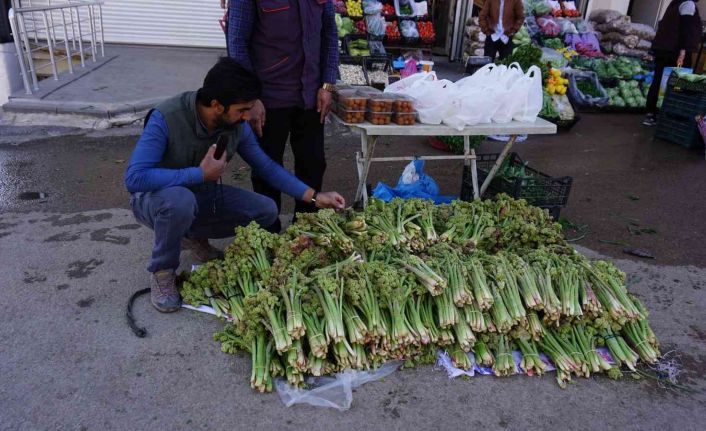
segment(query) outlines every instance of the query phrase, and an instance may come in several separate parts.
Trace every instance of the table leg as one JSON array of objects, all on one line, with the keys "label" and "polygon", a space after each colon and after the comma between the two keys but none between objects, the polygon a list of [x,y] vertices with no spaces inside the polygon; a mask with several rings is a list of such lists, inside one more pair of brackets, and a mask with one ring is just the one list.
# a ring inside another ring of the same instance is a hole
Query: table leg
[{"label": "table leg", "polygon": [[[463,136],[464,142],[464,156],[468,156],[470,153],[470,139],[468,135],[464,135],[466,136]],[[464,166],[469,166],[470,159],[464,159]]]},{"label": "table leg", "polygon": [[474,157],[470,160],[471,166],[472,183],[474,200],[480,200],[480,196],[478,184],[477,168],[477,164],[475,150],[471,148],[471,153]]},{"label": "table leg", "polygon": [[364,205],[367,201],[366,183],[369,172],[371,162],[370,160],[373,154],[375,145],[377,141],[377,136],[368,136],[366,132],[361,130],[362,163],[362,172],[359,172],[359,182],[354,201],[356,203],[363,199]]},{"label": "table leg", "polygon": [[502,164],[509,151],[517,139],[517,135],[512,135],[502,151],[494,165],[483,183],[480,189],[480,197],[484,194],[498,170]]}]

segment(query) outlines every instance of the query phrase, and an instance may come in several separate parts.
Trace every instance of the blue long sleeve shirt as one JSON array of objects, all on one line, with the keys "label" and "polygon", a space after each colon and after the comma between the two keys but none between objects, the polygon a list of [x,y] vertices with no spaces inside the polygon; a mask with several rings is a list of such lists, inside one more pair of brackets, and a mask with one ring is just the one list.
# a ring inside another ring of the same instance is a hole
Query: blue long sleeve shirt
[{"label": "blue long sleeve shirt", "polygon": [[[156,109],[152,114],[133,152],[125,174],[125,186],[130,193],[154,191],[173,186],[186,186],[203,184],[203,170],[199,167],[188,167],[180,169],[170,169],[158,167],[164,155],[168,141],[168,127],[163,115]],[[301,198],[309,187],[292,174],[270,158],[261,148],[249,124],[243,123],[237,152],[259,177],[263,179],[274,188],[297,199]]]}]

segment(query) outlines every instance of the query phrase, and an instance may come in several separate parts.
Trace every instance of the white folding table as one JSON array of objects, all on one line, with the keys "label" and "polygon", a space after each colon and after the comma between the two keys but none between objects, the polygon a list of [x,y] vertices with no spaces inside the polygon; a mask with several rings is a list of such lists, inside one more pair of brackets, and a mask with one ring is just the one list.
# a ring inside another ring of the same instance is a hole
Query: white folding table
[{"label": "white folding table", "polygon": [[[430,125],[418,123],[414,125],[374,125],[368,122],[360,123],[346,123],[333,113],[332,118],[360,135],[361,151],[356,152],[356,162],[358,173],[358,184],[354,204],[361,202],[364,206],[368,200],[366,184],[371,162],[407,161],[416,160],[463,160],[465,165],[470,165],[471,169],[474,199],[479,199],[486,190],[519,135],[532,135],[555,134],[557,130],[556,125],[545,120],[538,118],[533,123],[519,122],[515,121],[504,124],[492,123],[466,127],[462,131],[443,125]],[[379,136],[464,136],[464,151],[462,155],[411,155],[384,157],[373,157],[374,151]],[[494,135],[508,135],[509,139],[479,190],[478,182],[475,150],[470,148],[470,136],[483,136]]]}]

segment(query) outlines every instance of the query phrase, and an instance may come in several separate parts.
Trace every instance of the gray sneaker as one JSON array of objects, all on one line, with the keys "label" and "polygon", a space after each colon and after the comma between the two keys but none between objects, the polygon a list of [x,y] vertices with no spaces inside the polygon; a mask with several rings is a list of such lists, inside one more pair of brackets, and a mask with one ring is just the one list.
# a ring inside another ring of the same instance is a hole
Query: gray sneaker
[{"label": "gray sneaker", "polygon": [[190,250],[196,259],[201,262],[205,262],[216,259],[223,259],[223,252],[210,245],[208,239],[194,239],[184,237],[181,242],[181,250]]},{"label": "gray sneaker", "polygon": [[163,270],[152,273],[151,280],[151,303],[159,312],[167,313],[177,311],[181,306],[181,299],[175,283],[176,276],[172,270]]}]

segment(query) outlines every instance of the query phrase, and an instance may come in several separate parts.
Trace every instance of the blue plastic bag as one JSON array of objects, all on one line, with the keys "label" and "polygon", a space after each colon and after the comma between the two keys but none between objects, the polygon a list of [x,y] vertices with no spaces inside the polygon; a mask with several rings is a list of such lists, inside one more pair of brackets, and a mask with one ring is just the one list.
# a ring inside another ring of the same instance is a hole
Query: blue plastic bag
[{"label": "blue plastic bag", "polygon": [[423,173],[424,160],[416,160],[408,164],[394,189],[380,181],[373,191],[373,197],[388,202],[396,197],[406,199],[415,198],[428,199],[432,200],[436,204],[450,203],[456,197],[439,195],[439,188],[436,182],[429,176]]}]

